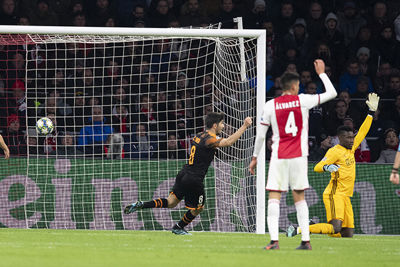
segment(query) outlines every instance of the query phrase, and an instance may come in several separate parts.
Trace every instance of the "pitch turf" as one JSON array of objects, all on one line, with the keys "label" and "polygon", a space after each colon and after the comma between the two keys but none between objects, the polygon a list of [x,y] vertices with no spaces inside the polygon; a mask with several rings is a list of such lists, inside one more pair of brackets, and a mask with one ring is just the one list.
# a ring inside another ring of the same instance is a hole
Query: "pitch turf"
[{"label": "pitch turf", "polygon": [[0,266],[8,267],[31,266],[49,267],[104,266],[116,267],[129,266],[160,266],[164,267],[173,266],[200,266],[204,267],[229,266],[328,266],[399,266],[400,258],[400,236],[372,236],[358,235],[351,239],[331,238],[319,235],[312,235],[313,251],[295,251],[300,242],[299,237],[290,238],[280,235],[280,251],[266,251],[262,249],[267,243],[267,236],[252,234],[220,233],[211,233],[207,232],[195,233],[191,236],[176,236],[169,232],[135,231],[103,231],[81,230],[38,230],[6,229],[2,228],[0,232]]}]

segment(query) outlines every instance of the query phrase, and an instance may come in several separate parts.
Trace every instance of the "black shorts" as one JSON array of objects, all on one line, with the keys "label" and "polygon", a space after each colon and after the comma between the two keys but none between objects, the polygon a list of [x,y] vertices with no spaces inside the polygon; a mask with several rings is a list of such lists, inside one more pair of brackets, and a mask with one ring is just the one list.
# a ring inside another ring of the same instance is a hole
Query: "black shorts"
[{"label": "black shorts", "polygon": [[180,200],[185,199],[185,204],[188,209],[197,209],[203,207],[205,202],[205,196],[204,185],[202,176],[197,176],[192,174],[188,174],[185,170],[181,170],[176,177],[175,183],[173,187],[171,192]]}]

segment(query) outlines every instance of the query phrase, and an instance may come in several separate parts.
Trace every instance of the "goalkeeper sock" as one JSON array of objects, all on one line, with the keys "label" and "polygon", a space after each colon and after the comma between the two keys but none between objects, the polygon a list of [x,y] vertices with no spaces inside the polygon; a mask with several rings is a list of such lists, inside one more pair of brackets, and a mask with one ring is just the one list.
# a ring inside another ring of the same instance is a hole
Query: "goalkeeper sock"
[{"label": "goalkeeper sock", "polygon": [[301,233],[302,235],[302,241],[309,241],[310,239],[309,226],[309,212],[307,204],[305,200],[302,200],[295,203],[297,214],[297,218],[300,229],[302,229]]},{"label": "goalkeeper sock", "polygon": [[267,222],[270,236],[271,240],[278,241],[279,239],[279,222],[280,204],[280,200],[276,199],[270,199],[268,202],[268,211]]},{"label": "goalkeeper sock", "polygon": [[309,228],[311,233],[318,234],[332,234],[336,233],[334,231],[333,225],[328,223],[317,223],[319,224],[310,225]]},{"label": "goalkeeper sock", "polygon": [[339,238],[341,238],[342,237],[340,231],[339,233],[333,234],[329,234],[330,237]]},{"label": "goalkeeper sock", "polygon": [[195,218],[196,216],[192,214],[190,210],[188,210],[184,215],[182,218],[177,224],[179,227],[183,228],[187,225],[191,223]]},{"label": "goalkeeper sock", "polygon": [[143,204],[143,208],[168,208],[168,203],[167,199],[163,199],[159,198],[151,201],[145,202]]}]

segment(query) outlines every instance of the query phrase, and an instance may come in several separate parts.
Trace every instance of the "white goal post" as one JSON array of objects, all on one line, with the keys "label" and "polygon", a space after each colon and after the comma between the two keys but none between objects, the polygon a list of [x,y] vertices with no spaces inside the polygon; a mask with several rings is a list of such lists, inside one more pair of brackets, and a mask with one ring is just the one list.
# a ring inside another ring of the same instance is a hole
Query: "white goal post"
[{"label": "white goal post", "polygon": [[[4,45],[13,54],[22,54],[25,60],[25,73],[20,79],[25,83],[27,152],[25,174],[18,173],[2,178],[0,186],[6,186],[1,192],[15,191],[15,183],[23,184],[13,203],[8,203],[9,210],[0,211],[0,222],[7,227],[86,229],[135,229],[154,230],[167,229],[171,222],[182,216],[183,205],[172,211],[159,209],[128,215],[122,214],[121,207],[139,198],[166,197],[176,174],[188,156],[185,144],[194,132],[202,128],[202,120],[208,109],[226,113],[224,136],[239,128],[245,116],[253,116],[254,124],[232,148],[222,150],[217,154],[206,178],[206,195],[210,193],[203,213],[193,223],[192,230],[233,231],[265,233],[265,147],[259,155],[256,178],[250,176],[247,167],[251,159],[256,130],[266,98],[266,36],[264,30],[155,28],[114,28],[84,27],[20,26],[0,26],[0,46]],[[36,119],[51,115],[58,130],[50,137],[36,136],[31,130]],[[108,137],[96,142],[95,116],[102,116],[99,122],[110,131]],[[75,100],[83,96],[81,128],[76,125]],[[66,136],[73,136],[72,146],[75,152],[68,153]],[[180,142],[176,151],[168,144],[172,140]],[[140,149],[154,149],[144,156]],[[96,154],[94,145],[99,145],[101,152]],[[142,116],[147,120],[141,131]],[[183,152],[181,157],[177,156],[180,148]],[[87,125],[92,137],[84,129]],[[186,128],[190,130],[179,136]]]}]

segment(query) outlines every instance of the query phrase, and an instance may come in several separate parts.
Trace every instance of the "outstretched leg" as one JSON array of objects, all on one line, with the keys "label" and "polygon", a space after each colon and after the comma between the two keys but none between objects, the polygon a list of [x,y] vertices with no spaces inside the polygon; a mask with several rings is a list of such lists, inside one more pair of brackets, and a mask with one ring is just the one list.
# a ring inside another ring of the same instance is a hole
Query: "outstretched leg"
[{"label": "outstretched leg", "polygon": [[167,199],[163,198],[160,198],[145,202],[139,201],[136,202],[129,205],[125,207],[124,211],[125,215],[136,211],[141,209],[152,208],[174,208],[180,201],[172,192]]}]

